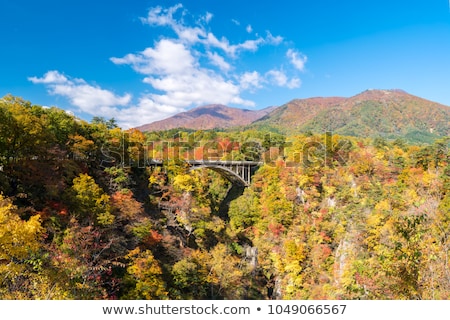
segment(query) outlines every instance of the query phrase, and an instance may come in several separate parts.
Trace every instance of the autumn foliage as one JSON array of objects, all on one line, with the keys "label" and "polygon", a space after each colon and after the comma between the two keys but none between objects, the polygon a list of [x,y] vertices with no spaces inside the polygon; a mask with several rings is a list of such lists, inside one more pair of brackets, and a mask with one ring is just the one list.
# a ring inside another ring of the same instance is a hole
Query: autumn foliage
[{"label": "autumn foliage", "polygon": [[[439,139],[430,144],[411,145],[400,139],[370,138],[308,133],[290,136],[253,130],[219,132],[213,131],[154,132],[124,131],[116,126],[114,121],[96,118],[89,124],[56,108],[42,108],[16,97],[8,96],[0,99],[0,299],[450,299],[450,183],[449,138]],[[253,175],[250,186],[238,190],[216,171],[203,169],[191,170],[182,159],[188,158],[203,159],[207,154],[223,160],[256,160],[264,162]],[[148,159],[162,159],[162,166],[147,166]]]}]

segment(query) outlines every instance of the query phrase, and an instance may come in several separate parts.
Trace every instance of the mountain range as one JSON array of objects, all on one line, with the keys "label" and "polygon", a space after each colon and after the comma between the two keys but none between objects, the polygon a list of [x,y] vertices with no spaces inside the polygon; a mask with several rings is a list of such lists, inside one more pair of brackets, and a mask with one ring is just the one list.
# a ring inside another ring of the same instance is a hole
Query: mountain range
[{"label": "mountain range", "polygon": [[331,131],[338,134],[345,135],[368,137],[383,137],[389,139],[402,138],[411,142],[430,142],[437,138],[450,135],[450,107],[409,94],[401,90],[367,90],[350,98],[340,97],[319,97],[303,99],[295,99],[277,107],[271,107],[260,110],[246,110],[228,107],[223,105],[209,105],[195,108],[186,112],[181,113],[167,119],[147,124],[137,128],[142,131],[158,131],[176,128],[185,128],[198,130],[235,128],[264,130],[286,134],[295,134],[307,132],[320,133]]}]

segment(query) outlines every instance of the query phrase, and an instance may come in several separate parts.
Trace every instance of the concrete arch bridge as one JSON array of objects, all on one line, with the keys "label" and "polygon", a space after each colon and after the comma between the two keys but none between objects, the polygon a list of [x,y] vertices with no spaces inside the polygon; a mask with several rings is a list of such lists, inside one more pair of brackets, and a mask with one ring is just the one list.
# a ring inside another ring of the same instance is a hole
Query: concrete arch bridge
[{"label": "concrete arch bridge", "polygon": [[[236,161],[214,160],[187,160],[183,162],[188,164],[191,170],[205,168],[216,171],[218,173],[233,184],[233,185],[241,187],[246,187],[250,185],[252,176],[263,163],[264,162],[250,161]],[[156,160],[152,160],[149,162],[149,166],[163,166],[163,161]]]}]

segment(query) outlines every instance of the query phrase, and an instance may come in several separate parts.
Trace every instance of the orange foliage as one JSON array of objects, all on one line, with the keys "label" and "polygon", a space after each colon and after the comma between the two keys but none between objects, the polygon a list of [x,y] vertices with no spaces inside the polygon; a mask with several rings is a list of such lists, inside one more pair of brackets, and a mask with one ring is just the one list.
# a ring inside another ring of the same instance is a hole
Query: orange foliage
[{"label": "orange foliage", "polygon": [[150,234],[143,240],[144,243],[150,246],[153,246],[159,243],[160,243],[163,238],[163,236],[156,231],[154,230],[150,230]]},{"label": "orange foliage", "polygon": [[112,206],[116,208],[124,218],[131,219],[142,212],[143,208],[142,209],[142,204],[133,198],[133,194],[131,191],[125,192],[121,191],[117,191],[111,196],[111,200]]}]

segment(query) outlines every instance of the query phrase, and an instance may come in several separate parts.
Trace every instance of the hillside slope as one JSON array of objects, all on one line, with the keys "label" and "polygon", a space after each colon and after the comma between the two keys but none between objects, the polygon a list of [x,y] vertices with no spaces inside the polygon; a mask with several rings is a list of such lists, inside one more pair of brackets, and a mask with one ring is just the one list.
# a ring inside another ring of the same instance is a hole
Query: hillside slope
[{"label": "hillside slope", "polygon": [[401,137],[408,141],[415,142],[429,142],[438,137],[450,135],[450,107],[415,96],[400,90],[368,90],[349,98],[321,98],[299,99],[293,100],[273,111],[261,119],[254,122],[250,127],[257,129],[266,129],[288,134],[293,134],[310,131],[319,133],[330,131],[343,135],[370,137],[396,138]]}]

